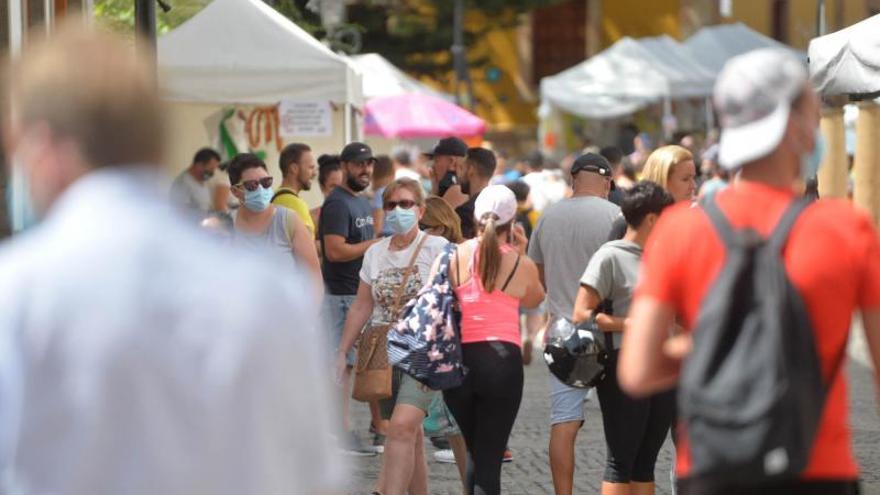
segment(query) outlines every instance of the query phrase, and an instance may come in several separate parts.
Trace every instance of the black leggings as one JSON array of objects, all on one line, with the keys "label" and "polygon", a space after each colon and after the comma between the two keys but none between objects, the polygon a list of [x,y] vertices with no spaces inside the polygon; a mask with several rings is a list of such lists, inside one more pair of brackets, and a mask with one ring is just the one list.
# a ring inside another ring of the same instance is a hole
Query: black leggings
[{"label": "black leggings", "polygon": [[606,470],[604,476],[604,481],[612,483],[653,482],[656,460],[675,417],[675,396],[673,392],[665,392],[642,399],[633,399],[621,390],[617,378],[617,351],[613,351],[605,378],[596,386],[602,414],[607,450]]},{"label": "black leggings", "polygon": [[523,370],[521,350],[518,345],[502,342],[482,342],[463,345],[463,362],[468,371],[463,384],[459,387],[444,392],[444,399],[459,426],[466,443],[468,455],[466,484],[471,495],[496,495],[501,493],[500,482],[502,457],[521,402],[523,387]]}]

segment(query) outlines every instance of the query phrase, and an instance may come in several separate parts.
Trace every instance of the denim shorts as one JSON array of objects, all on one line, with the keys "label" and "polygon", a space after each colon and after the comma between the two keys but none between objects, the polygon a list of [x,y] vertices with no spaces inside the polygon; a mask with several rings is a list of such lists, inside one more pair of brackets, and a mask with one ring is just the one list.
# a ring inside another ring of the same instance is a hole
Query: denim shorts
[{"label": "denim shorts", "polygon": [[[344,329],[345,322],[350,308],[356,297],[355,295],[337,295],[325,294],[322,309],[324,323],[327,329],[327,333],[329,337],[329,349],[332,349],[331,364],[339,349]],[[356,363],[356,354],[353,347],[346,355],[346,361],[348,365],[353,367]]]},{"label": "denim shorts", "polygon": [[558,424],[569,422],[584,422],[584,404],[590,389],[570,387],[562,382],[551,373],[548,373],[551,381],[551,426]]}]

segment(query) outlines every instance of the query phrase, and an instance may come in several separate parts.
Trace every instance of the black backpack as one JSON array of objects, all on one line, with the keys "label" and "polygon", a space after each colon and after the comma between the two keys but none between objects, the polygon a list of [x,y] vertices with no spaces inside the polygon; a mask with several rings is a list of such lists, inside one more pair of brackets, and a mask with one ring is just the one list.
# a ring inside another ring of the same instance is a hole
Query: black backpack
[{"label": "black backpack", "polygon": [[693,335],[693,350],[684,362],[678,392],[679,418],[683,423],[690,445],[692,464],[691,476],[722,480],[763,481],[795,478],[806,468],[824,407],[827,389],[823,379],[812,326],[804,301],[786,274],[782,253],[790,230],[809,201],[798,199],[790,205],[768,239],[764,239],[752,229],[734,230],[713,199],[709,198],[701,204],[725,245],[726,255],[722,270],[703,300]]}]

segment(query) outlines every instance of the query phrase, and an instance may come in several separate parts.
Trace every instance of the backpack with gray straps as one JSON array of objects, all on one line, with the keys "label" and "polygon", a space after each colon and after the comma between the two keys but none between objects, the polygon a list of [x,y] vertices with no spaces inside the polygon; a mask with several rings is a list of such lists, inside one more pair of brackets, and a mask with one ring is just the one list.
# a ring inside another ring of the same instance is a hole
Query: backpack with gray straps
[{"label": "backpack with gray straps", "polygon": [[799,199],[790,205],[769,237],[765,239],[751,229],[734,229],[711,197],[701,203],[724,245],[726,253],[723,268],[703,300],[693,334],[693,350],[684,362],[678,392],[679,414],[690,444],[693,476],[720,479],[760,481],[794,478],[806,468],[819,424],[827,393],[811,322],[804,301],[786,273],[783,252],[791,228],[809,203]]}]

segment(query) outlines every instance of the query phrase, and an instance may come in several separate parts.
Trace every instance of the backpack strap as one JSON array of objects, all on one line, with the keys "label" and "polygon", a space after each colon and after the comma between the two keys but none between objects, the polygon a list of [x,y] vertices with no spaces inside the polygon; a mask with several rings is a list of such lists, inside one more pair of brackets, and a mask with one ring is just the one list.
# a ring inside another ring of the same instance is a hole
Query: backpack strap
[{"label": "backpack strap", "polygon": [[277,197],[284,195],[289,195],[298,196],[297,194],[290,190],[282,188],[277,191],[276,192],[273,196],[270,202],[274,202]]},{"label": "backpack strap", "polygon": [[728,248],[737,244],[737,236],[735,231],[725,215],[717,204],[715,195],[705,196],[700,202],[700,205],[708,217],[722,241],[724,245]]},{"label": "backpack strap", "polygon": [[391,314],[397,318],[402,305],[405,303],[402,299],[407,283],[414,268],[415,263],[420,252],[429,235],[421,233],[422,238],[419,241],[413,253],[405,270],[400,284],[396,292]]},{"label": "backpack strap", "polygon": [[284,219],[283,220],[283,229],[292,249],[294,243],[295,228],[294,221],[293,215],[296,213],[291,210],[283,208]]},{"label": "backpack strap", "polygon": [[806,198],[799,198],[792,201],[785,211],[774,229],[768,239],[768,244],[774,247],[775,250],[780,251],[784,248],[791,230],[802,212],[810,205],[811,201]]},{"label": "backpack strap", "polygon": [[517,255],[514,266],[507,278],[501,289],[502,292],[505,291],[508,286],[513,278],[517,270],[520,263],[521,256]]}]

